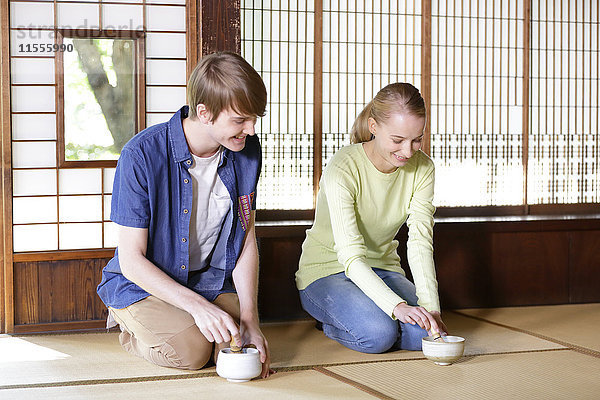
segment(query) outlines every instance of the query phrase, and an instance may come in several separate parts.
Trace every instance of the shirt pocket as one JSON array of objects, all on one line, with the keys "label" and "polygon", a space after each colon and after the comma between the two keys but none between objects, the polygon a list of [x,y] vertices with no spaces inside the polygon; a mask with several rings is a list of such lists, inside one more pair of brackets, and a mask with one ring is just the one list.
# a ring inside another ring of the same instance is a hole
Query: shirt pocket
[{"label": "shirt pocket", "polygon": [[210,200],[209,213],[209,219],[215,221],[219,221],[219,226],[221,225],[225,217],[229,211],[231,207],[231,200],[228,193],[227,194],[223,194],[215,192],[211,192],[209,202]]}]

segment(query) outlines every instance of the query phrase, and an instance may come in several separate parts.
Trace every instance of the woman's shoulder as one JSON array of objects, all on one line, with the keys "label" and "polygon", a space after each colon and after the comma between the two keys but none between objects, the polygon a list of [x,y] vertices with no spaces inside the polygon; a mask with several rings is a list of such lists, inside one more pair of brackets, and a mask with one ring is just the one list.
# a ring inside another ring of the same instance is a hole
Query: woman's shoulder
[{"label": "woman's shoulder", "polygon": [[360,159],[360,153],[362,144],[358,143],[344,146],[337,150],[327,163],[327,165],[337,166],[341,166],[346,167],[351,164],[356,164]]},{"label": "woman's shoulder", "polygon": [[326,179],[333,179],[337,181],[342,180],[347,180],[352,181],[356,175],[356,171],[359,169],[359,165],[361,161],[360,151],[361,151],[360,144],[351,144],[338,149],[332,157],[328,160],[323,172],[323,177]]},{"label": "woman's shoulder", "polygon": [[413,176],[416,182],[422,182],[429,181],[434,179],[435,171],[435,166],[433,160],[426,154],[420,150],[411,157],[410,169],[405,170]]},{"label": "woman's shoulder", "polygon": [[419,164],[425,164],[423,165],[433,166],[434,164],[433,160],[425,153],[421,150],[418,150],[413,156]]},{"label": "woman's shoulder", "polygon": [[436,168],[433,161],[427,154],[425,154],[422,150],[418,150],[411,158],[412,163],[417,170],[428,170]]}]

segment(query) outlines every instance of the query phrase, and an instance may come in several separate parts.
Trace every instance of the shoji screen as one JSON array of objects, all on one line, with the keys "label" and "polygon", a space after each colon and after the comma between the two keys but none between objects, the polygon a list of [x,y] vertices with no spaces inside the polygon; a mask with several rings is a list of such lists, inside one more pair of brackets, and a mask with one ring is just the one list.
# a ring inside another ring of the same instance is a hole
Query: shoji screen
[{"label": "shoji screen", "polygon": [[349,132],[356,117],[365,106],[383,86],[393,82],[408,82],[419,88],[421,81],[421,0],[389,1],[355,1],[324,0],[323,6],[323,165],[341,147],[350,143]]},{"label": "shoji screen", "polygon": [[[349,130],[357,114],[383,85],[397,81],[406,81],[420,86],[420,35],[421,29],[420,0],[395,2],[381,1],[339,1],[307,2],[247,0],[242,2],[242,54],[263,76],[269,92],[268,114],[258,122],[257,128],[262,140],[264,161],[259,188],[258,207],[265,209],[311,209],[313,205],[313,134],[321,135],[323,164],[340,147],[349,143]],[[322,86],[317,88],[322,96],[322,132],[313,132],[313,115],[314,57],[320,57],[322,65]],[[315,42],[315,4],[322,6],[322,44],[322,54],[314,54]]]},{"label": "shoji screen", "polygon": [[544,1],[536,0],[532,2],[531,43],[531,116],[529,142],[528,183],[528,199],[530,204],[598,203],[600,199],[598,164],[599,160],[599,118],[598,111],[599,79],[599,5],[597,0],[565,1]]},{"label": "shoji screen", "polygon": [[263,151],[263,164],[258,188],[257,207],[261,209],[311,209],[313,205],[313,134],[314,38],[314,9],[313,2],[242,0],[241,4],[242,54],[263,77],[268,93],[267,115],[258,121],[256,130],[260,137]]},{"label": "shoji screen", "polygon": [[103,248],[115,246],[114,225],[109,221],[112,184],[115,168],[57,168],[57,122],[55,91],[55,52],[33,51],[33,45],[53,45],[55,28],[138,30],[145,32],[146,106],[146,120],[148,125],[167,120],[171,114],[185,103],[186,57],[186,17],[185,0],[163,0],[143,1],[129,0],[104,3],[92,1],[79,2],[43,1],[11,1],[11,42],[10,47],[11,69],[13,168],[13,231],[15,252]]},{"label": "shoji screen", "polygon": [[436,165],[436,204],[442,206],[518,205],[523,203],[522,125],[523,35],[523,0],[496,0],[474,1],[457,0],[444,2],[432,1],[432,56],[431,155]]}]

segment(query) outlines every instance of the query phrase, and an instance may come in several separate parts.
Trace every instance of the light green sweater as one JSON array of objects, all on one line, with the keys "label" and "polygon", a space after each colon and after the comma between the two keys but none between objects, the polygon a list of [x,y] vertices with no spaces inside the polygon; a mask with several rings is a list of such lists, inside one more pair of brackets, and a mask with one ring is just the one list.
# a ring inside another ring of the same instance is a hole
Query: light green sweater
[{"label": "light green sweater", "polygon": [[307,231],[296,277],[297,287],[302,290],[318,279],[344,271],[348,277],[387,314],[394,318],[393,311],[396,305],[404,301],[387,286],[371,268],[378,268],[405,273],[400,266],[400,259],[396,251],[398,243],[394,238],[402,224],[406,222],[409,229],[407,248],[408,261],[415,282],[419,305],[430,311],[440,311],[433,257],[433,216],[435,209],[432,204],[434,188],[434,165],[430,158],[421,151],[416,152],[404,166],[391,173],[381,173],[369,160],[361,143],[340,148],[331,159],[323,173],[318,194],[314,225]]}]

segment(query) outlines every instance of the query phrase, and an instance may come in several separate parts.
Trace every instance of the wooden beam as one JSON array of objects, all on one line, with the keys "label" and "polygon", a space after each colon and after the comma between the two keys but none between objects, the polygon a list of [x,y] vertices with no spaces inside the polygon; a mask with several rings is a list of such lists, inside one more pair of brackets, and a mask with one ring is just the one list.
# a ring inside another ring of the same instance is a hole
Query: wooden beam
[{"label": "wooden beam", "polygon": [[37,334],[47,332],[57,333],[60,332],[67,332],[72,333],[90,331],[106,332],[106,319],[101,320],[80,321],[45,323],[20,325],[16,325],[14,329],[14,333],[22,334],[35,333]]}]

